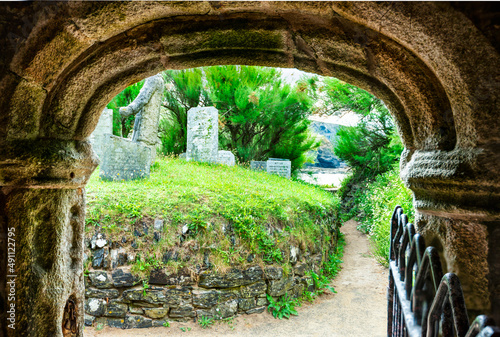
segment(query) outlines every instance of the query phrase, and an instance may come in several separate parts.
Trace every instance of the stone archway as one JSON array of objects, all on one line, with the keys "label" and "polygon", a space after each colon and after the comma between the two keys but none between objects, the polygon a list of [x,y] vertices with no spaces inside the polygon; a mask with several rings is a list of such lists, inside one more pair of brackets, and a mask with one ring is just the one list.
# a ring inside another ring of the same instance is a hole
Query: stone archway
[{"label": "stone archway", "polygon": [[[2,54],[0,71],[1,107],[0,139],[1,234],[14,228],[16,241],[16,331],[3,327],[1,332],[9,336],[54,336],[71,335],[63,326],[65,308],[69,300],[74,302],[79,313],[83,313],[82,239],[85,202],[83,188],[97,162],[86,140],[95,127],[100,113],[110,98],[128,85],[162,70],[221,64],[239,64],[290,67],[340,78],[372,92],[385,101],[394,115],[406,149],[401,162],[403,177],[415,194],[418,230],[428,237],[442,241],[448,267],[462,278],[469,309],[490,312],[499,318],[500,250],[495,244],[500,236],[500,179],[497,172],[500,159],[498,131],[500,60],[494,26],[481,5],[462,6],[444,3],[226,2],[56,2],[2,5],[4,14],[0,19]],[[9,307],[7,283],[3,279],[0,287],[0,306]],[[0,275],[12,275],[5,267],[8,258],[5,239]],[[82,336],[82,315],[77,315],[78,330],[73,335]]]}]

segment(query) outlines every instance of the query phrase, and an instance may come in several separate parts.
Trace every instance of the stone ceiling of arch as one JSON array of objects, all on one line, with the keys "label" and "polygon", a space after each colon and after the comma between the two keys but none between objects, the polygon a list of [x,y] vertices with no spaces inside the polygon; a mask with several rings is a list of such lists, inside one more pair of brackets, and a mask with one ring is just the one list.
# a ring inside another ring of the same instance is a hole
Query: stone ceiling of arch
[{"label": "stone ceiling of arch", "polygon": [[[348,20],[333,12],[329,3],[177,3],[171,5],[141,2],[137,3],[101,3],[60,5],[57,19],[43,27],[43,22],[36,24],[33,33],[11,63],[12,74],[1,81],[5,89],[14,87],[9,124],[11,138],[84,138],[91,132],[103,107],[111,97],[129,84],[167,68],[182,68],[219,64],[245,64],[294,67],[316,73],[337,76],[375,93],[389,104],[396,114],[408,147],[427,149],[451,149],[455,144],[455,128],[447,93],[426,63],[433,63],[421,59],[403,45],[405,36],[397,42],[393,32],[391,38],[353,22],[352,8],[341,8]],[[333,8],[343,7],[334,3]],[[368,7],[365,12],[376,10]],[[443,111],[449,112],[443,119]]]}]

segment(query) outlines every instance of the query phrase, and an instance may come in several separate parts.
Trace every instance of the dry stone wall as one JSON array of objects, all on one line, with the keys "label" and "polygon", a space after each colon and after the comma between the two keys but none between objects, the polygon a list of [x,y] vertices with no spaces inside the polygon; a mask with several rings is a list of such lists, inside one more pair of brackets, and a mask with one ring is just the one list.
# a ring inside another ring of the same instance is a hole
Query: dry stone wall
[{"label": "dry stone wall", "polygon": [[[185,321],[199,318],[203,316],[217,319],[231,317],[241,314],[251,314],[263,312],[268,304],[267,295],[271,296],[276,300],[285,293],[293,297],[300,297],[304,290],[313,291],[314,287],[308,272],[312,270],[318,273],[323,261],[323,254],[318,251],[314,254],[303,251],[297,247],[291,247],[290,256],[291,268],[286,268],[276,265],[248,265],[244,267],[235,267],[224,273],[218,273],[213,270],[213,266],[209,261],[209,253],[205,252],[206,260],[202,266],[197,265],[189,269],[185,268],[175,273],[169,272],[164,268],[153,269],[148,278],[144,280],[147,284],[145,288],[143,281],[131,272],[131,267],[139,251],[128,249],[129,243],[123,241],[113,242],[101,233],[95,233],[93,237],[86,240],[86,251],[85,258],[91,260],[92,270],[87,273],[85,279],[85,322],[87,326],[100,323],[123,329],[162,326],[165,321]],[[173,261],[177,262],[181,259],[173,249],[164,253],[163,262]],[[155,230],[159,230],[160,226],[155,226]],[[153,237],[158,238],[158,231]]]}]

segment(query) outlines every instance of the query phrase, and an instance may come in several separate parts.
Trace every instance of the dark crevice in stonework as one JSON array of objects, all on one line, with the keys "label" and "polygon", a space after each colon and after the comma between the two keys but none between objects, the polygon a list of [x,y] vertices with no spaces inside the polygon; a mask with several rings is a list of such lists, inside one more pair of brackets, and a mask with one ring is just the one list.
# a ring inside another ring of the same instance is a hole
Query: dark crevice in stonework
[{"label": "dark crevice in stonework", "polygon": [[490,294],[491,310],[491,315],[497,323],[500,322],[500,243],[500,221],[487,223],[488,233],[488,240],[489,244],[488,251],[488,259],[489,273],[488,277]]},{"label": "dark crevice in stonework", "polygon": [[81,251],[81,242],[83,239],[82,234],[82,230],[80,225],[80,221],[81,209],[80,205],[74,205],[70,211],[70,225],[71,233],[72,237],[70,241],[71,243],[70,251],[71,263],[71,270],[77,270],[80,266],[80,260],[79,255]]}]

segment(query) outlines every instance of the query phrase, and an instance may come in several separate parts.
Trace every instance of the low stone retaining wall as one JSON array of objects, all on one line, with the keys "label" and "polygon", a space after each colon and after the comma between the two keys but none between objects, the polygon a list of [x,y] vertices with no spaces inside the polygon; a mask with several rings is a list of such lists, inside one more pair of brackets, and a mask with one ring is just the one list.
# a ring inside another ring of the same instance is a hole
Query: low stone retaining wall
[{"label": "low stone retaining wall", "polygon": [[118,328],[142,328],[162,326],[165,321],[186,321],[204,316],[218,319],[230,317],[240,314],[262,313],[268,304],[266,293],[276,299],[287,293],[294,297],[300,296],[305,289],[314,290],[311,280],[305,273],[310,270],[318,272],[322,262],[321,254],[302,256],[287,273],[279,266],[252,266],[245,269],[234,268],[223,274],[218,274],[211,271],[203,271],[198,274],[190,275],[186,272],[173,275],[160,270],[153,270],[150,275],[147,289],[142,282],[131,274],[126,267],[109,271],[101,270],[89,272],[85,280],[85,324],[101,323]]}]

